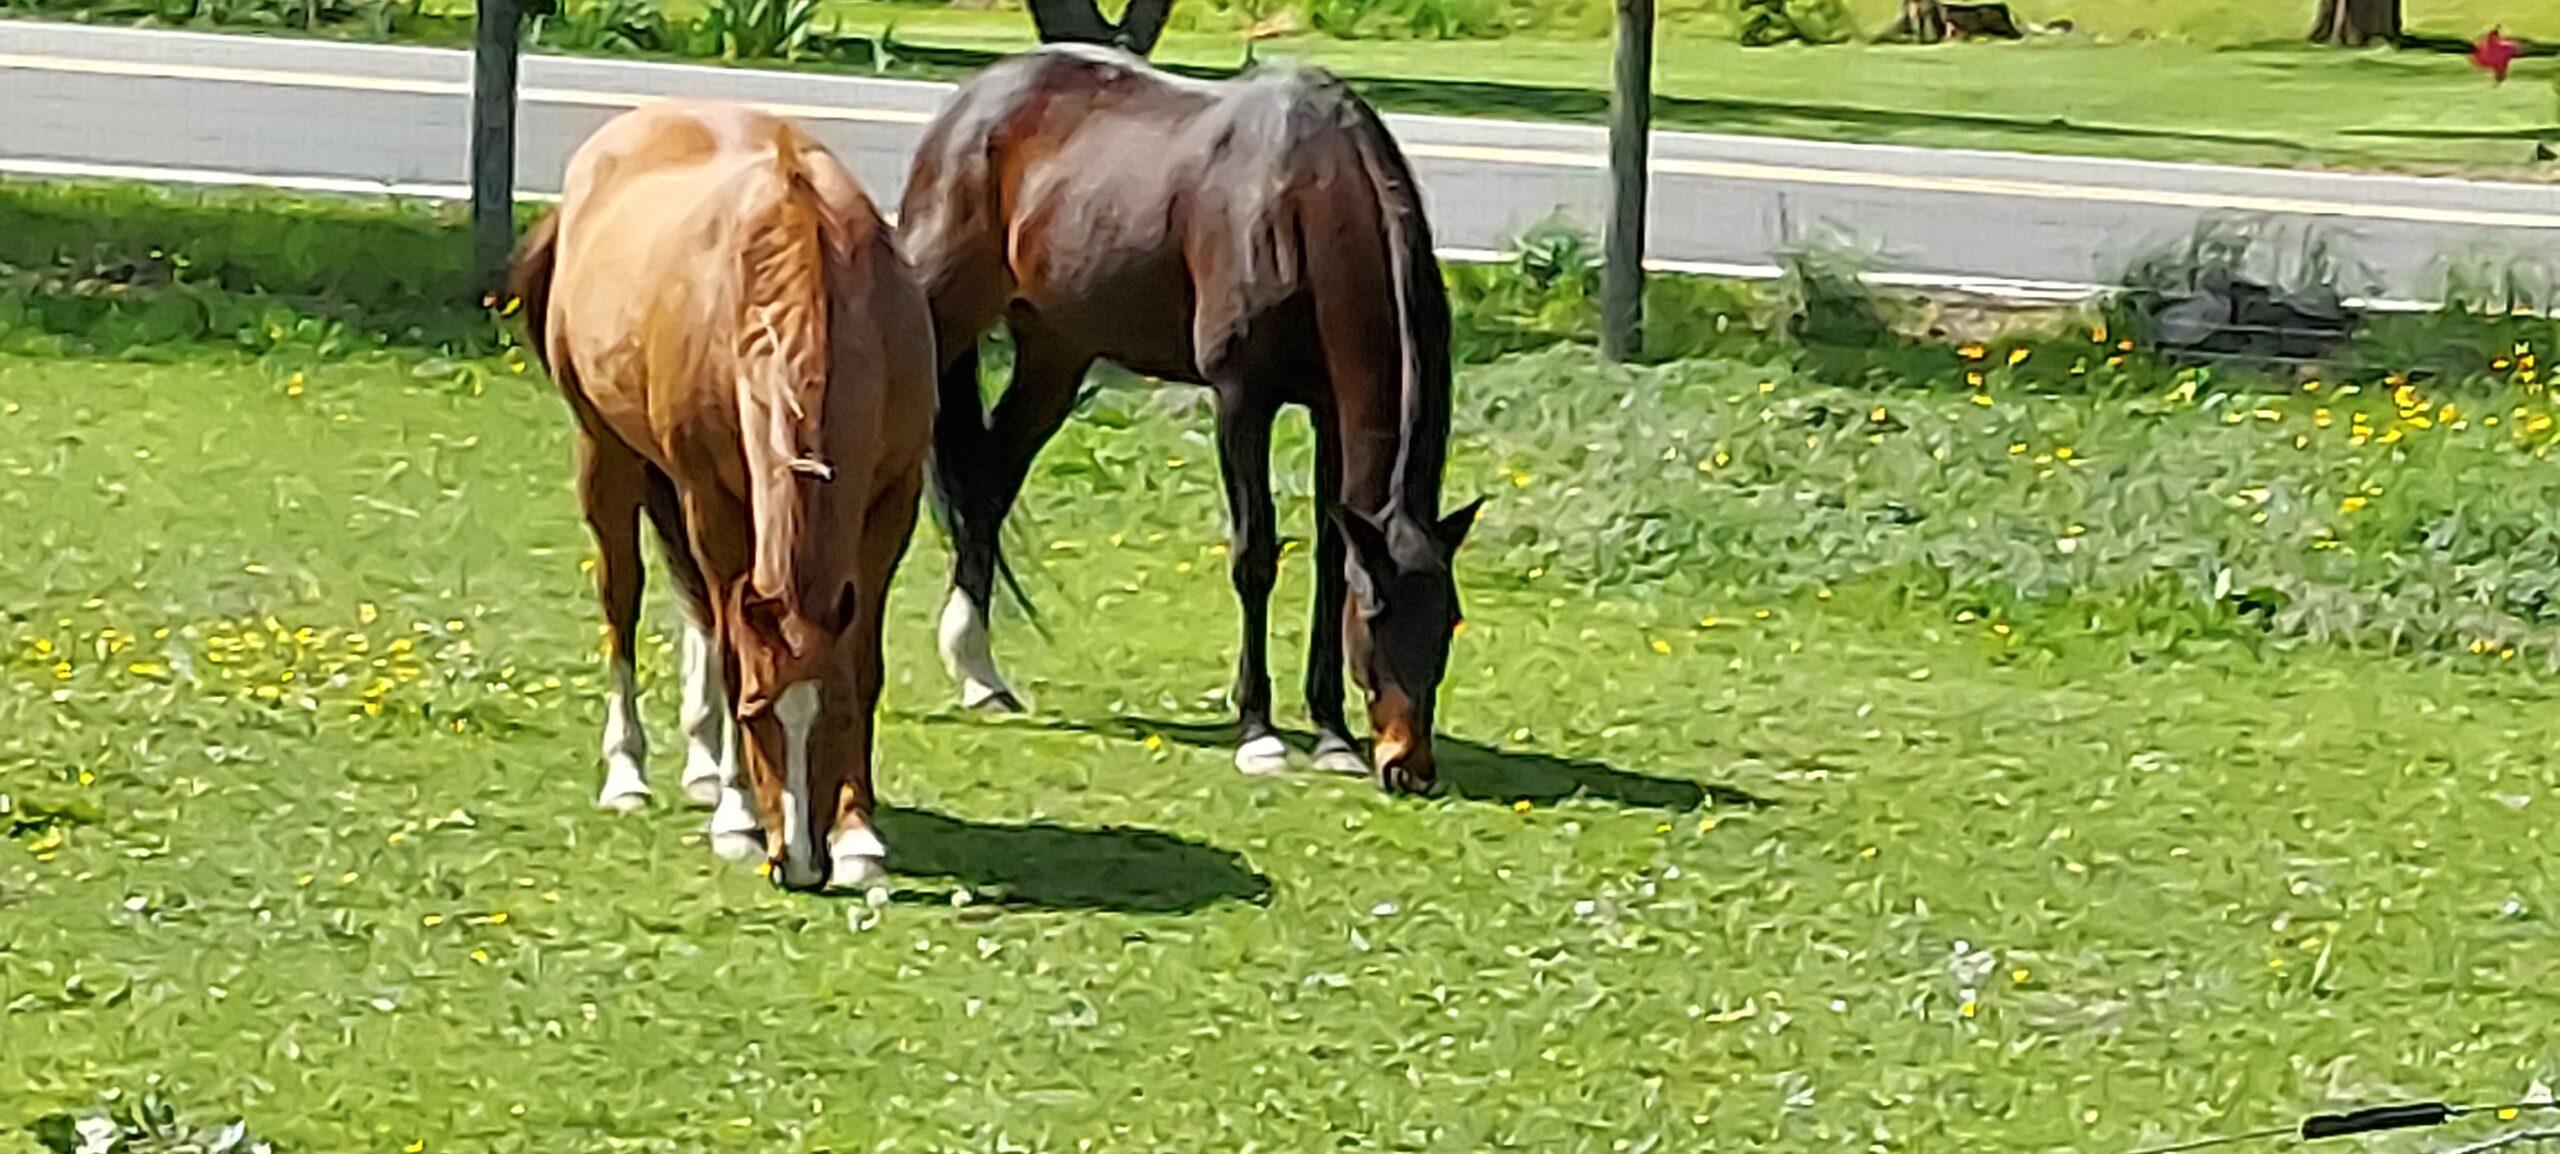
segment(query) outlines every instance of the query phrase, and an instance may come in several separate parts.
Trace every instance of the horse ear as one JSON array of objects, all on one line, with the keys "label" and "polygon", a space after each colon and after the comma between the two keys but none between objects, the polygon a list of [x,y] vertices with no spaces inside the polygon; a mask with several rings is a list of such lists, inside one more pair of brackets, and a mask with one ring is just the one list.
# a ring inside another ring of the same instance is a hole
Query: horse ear
[{"label": "horse ear", "polygon": [[1341,506],[1334,506],[1328,512],[1329,519],[1348,542],[1351,564],[1346,575],[1352,594],[1364,613],[1375,611],[1378,606],[1379,587],[1392,579],[1394,571],[1392,551],[1385,530],[1364,514]]},{"label": "horse ear", "polygon": [[739,611],[742,621],[749,629],[768,642],[779,642],[792,659],[807,658],[818,639],[813,624],[800,616],[789,613],[783,600],[747,590],[740,596]]},{"label": "horse ear", "polygon": [[1329,509],[1330,518],[1349,544],[1354,561],[1363,569],[1381,569],[1392,566],[1392,551],[1384,528],[1370,517],[1344,506],[1336,505]]},{"label": "horse ear", "polygon": [[1446,552],[1454,553],[1464,541],[1475,522],[1486,499],[1480,497],[1441,520],[1435,527],[1435,536]]}]

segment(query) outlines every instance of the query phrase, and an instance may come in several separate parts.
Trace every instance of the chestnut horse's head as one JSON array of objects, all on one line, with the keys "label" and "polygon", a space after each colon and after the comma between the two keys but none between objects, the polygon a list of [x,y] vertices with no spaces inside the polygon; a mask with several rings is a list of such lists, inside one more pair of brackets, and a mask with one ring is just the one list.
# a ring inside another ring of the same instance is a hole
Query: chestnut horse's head
[{"label": "chestnut horse's head", "polygon": [[854,621],[853,588],[848,583],[839,604],[811,617],[751,592],[741,596],[729,635],[735,647],[741,781],[754,801],[765,833],[764,854],[776,884],[796,890],[859,888],[875,882],[874,864],[886,851],[868,825],[870,703],[863,693],[866,661],[876,662],[848,632]]},{"label": "chestnut horse's head", "polygon": [[1436,522],[1395,509],[1378,516],[1337,509],[1333,518],[1349,544],[1348,579],[1352,595],[1343,620],[1345,648],[1351,670],[1366,698],[1373,739],[1372,761],[1381,786],[1413,793],[1428,792],[1436,780],[1433,728],[1436,699],[1462,613],[1452,563],[1482,504],[1481,499]]}]

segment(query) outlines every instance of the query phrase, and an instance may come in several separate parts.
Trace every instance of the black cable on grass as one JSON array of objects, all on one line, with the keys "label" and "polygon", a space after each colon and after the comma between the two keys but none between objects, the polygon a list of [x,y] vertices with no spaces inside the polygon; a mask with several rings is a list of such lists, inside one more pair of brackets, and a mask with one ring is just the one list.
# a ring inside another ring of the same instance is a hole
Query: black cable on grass
[{"label": "black cable on grass", "polygon": [[2440,1102],[2412,1103],[2369,1107],[2341,1113],[2313,1114],[2296,1125],[2277,1126],[2237,1133],[2207,1137],[2136,1150],[2129,1154],[2178,1154],[2294,1135],[2306,1141],[2436,1126],[2455,1119],[2487,1113],[2510,1117],[2525,1111],[2560,1112],[2560,1102],[2542,1101],[2492,1105],[2451,1105]]}]

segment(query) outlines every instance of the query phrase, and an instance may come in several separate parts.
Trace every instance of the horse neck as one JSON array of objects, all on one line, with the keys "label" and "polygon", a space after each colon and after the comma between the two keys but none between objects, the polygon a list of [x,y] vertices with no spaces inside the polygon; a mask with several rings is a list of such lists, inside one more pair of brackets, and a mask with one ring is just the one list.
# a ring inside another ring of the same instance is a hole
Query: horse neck
[{"label": "horse neck", "polygon": [[1366,378],[1373,400],[1364,405],[1356,395],[1336,394],[1344,416],[1338,418],[1343,451],[1340,500],[1362,513],[1404,512],[1427,521],[1437,516],[1448,435],[1448,385],[1446,377],[1427,373],[1408,390],[1401,373]]}]

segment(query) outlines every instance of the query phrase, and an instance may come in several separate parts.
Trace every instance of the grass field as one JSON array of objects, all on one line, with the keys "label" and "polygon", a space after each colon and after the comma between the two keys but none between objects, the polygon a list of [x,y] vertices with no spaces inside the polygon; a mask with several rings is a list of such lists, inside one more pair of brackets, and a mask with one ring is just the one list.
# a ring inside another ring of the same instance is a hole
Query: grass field
[{"label": "grass field", "polygon": [[[2299,44],[2309,5],[2152,3],[2110,5],[2026,4],[2024,14],[2079,21],[2075,35],[2018,44],[1741,48],[1716,16],[1667,15],[1657,66],[1656,117],[1667,127],[1851,141],[2246,164],[2533,173],[2531,141],[2560,130],[2548,60],[2527,60],[2507,84],[2496,86],[2458,54],[2342,52]],[[1559,35],[1552,29],[1463,49],[1444,41],[1295,37],[1259,46],[1259,56],[1316,62],[1356,79],[1370,98],[1395,109],[1449,114],[1599,121],[1605,117],[1611,46],[1604,35]],[[1032,42],[1022,14],[860,0],[835,0],[821,10],[850,34],[892,33],[900,44],[991,53],[1016,50]],[[2414,29],[2469,41],[2502,21],[2510,34],[2560,39],[2560,8],[2474,1],[2409,5]],[[1170,32],[1156,55],[1166,63],[1225,68],[1239,63],[1244,46],[1212,13],[1190,21],[1198,30]],[[1873,32],[1889,20],[1894,4],[1854,4],[1861,27]]]},{"label": "grass field", "polygon": [[[2536,139],[2560,136],[2552,57],[2525,59],[2507,84],[2494,86],[2457,51],[2350,52],[2302,45],[2310,0],[2262,0],[2246,4],[2185,0],[2099,5],[2037,0],[2019,5],[2031,18],[2075,20],[2075,32],[2021,43],[1920,47],[1855,44],[1744,49],[1732,41],[1729,4],[1666,4],[1653,111],[1664,128],[1863,142],[2261,165],[2380,169],[2548,180],[2553,168],[2534,160]],[[1599,122],[1605,118],[1611,47],[1604,34],[1607,4],[1523,5],[1541,13],[1536,26],[1502,40],[1450,41],[1294,35],[1258,45],[1260,58],[1309,60],[1343,73],[1384,108],[1414,112]],[[867,0],[821,0],[816,27],[842,34],[838,50],[792,64],[950,79],[1031,42],[1031,24],[1022,13]],[[2414,31],[2444,42],[2468,42],[2499,23],[2511,34],[2560,41],[2560,5],[2494,0],[2415,0],[2407,8]],[[1241,65],[1247,48],[1227,7],[1187,2],[1156,56],[1168,64],[1224,71]],[[468,2],[427,0],[428,19],[403,34],[453,45],[468,42]],[[130,9],[80,0],[19,0],[19,12],[131,20]],[[1859,0],[1850,7],[1861,30],[1879,30],[1895,6],[1883,0]],[[707,0],[660,0],[678,20],[700,17]],[[885,66],[872,49],[884,34],[893,47]],[[248,11],[283,0],[243,0]],[[576,43],[554,28],[548,43]],[[604,10],[579,0],[571,13]]]},{"label": "grass field", "polygon": [[[1449,797],[1392,801],[1353,781],[1242,779],[1216,731],[1233,640],[1206,420],[1186,398],[1108,389],[1045,459],[1028,497],[1027,568],[1052,636],[1006,622],[998,641],[1040,712],[1013,724],[958,717],[928,647],[941,555],[921,542],[897,601],[882,779],[900,896],[886,908],[781,895],[710,860],[693,815],[595,813],[600,670],[562,407],[540,379],[495,362],[185,360],[157,365],[0,357],[0,1127],[151,1082],[194,1114],[246,1119],[293,1150],[2100,1149],[2266,1122],[2343,1100],[2509,1096],[2555,1071],[2545,1028],[2556,1007],[2543,792],[2556,786],[2551,421],[2536,369],[2456,395],[2129,390],[2039,391],[1994,347],[1979,391],[1953,379],[1882,394],[1829,390],[1782,369],[1699,362],[1618,378],[1563,349],[1468,373],[1452,488],[1496,494],[1464,565],[1470,613],[1446,701]],[[648,665],[660,763],[677,749],[664,637]],[[1303,610],[1285,609],[1280,682],[1293,684]],[[1289,436],[1282,474],[1302,499],[1305,443]],[[1292,553],[1281,604],[1304,605],[1304,552]]]}]

